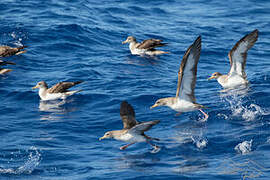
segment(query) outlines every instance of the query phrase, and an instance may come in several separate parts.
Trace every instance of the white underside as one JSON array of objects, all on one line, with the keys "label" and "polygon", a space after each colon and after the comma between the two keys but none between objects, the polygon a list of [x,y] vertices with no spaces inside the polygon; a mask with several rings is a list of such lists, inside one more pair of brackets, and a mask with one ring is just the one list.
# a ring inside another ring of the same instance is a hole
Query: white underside
[{"label": "white underside", "polygon": [[45,96],[41,95],[40,96],[41,99],[44,100],[53,100],[60,99],[64,99],[68,96],[63,93],[57,93],[49,94],[51,93],[46,93],[46,95]]},{"label": "white underside", "polygon": [[188,112],[193,111],[198,109],[195,105],[194,103],[184,100],[178,99],[177,103],[176,103],[171,106],[170,107],[174,110],[178,112]]},{"label": "white underside", "polygon": [[115,139],[122,141],[131,143],[140,142],[145,142],[146,140],[144,136],[137,134],[133,134],[128,132],[124,134],[123,135],[116,138]]},{"label": "white underside", "polygon": [[227,88],[234,88],[242,85],[247,84],[247,81],[242,77],[238,75],[232,75],[234,76],[230,76],[228,79],[228,81],[224,82],[219,78],[217,80],[219,83],[220,85],[221,83],[222,87]]},{"label": "white underside", "polygon": [[39,88],[39,95],[42,100],[53,100],[60,99],[64,99],[69,95],[65,93],[44,93],[45,90],[41,88],[40,90]]},{"label": "white underside", "polygon": [[131,54],[136,55],[140,55],[147,54],[148,51],[147,50],[134,48],[135,49],[131,49],[130,48]]}]

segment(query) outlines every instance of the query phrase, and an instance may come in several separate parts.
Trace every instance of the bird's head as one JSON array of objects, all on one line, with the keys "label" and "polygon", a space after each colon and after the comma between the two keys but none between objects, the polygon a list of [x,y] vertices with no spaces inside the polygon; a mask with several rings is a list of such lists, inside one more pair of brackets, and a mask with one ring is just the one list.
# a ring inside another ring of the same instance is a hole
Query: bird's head
[{"label": "bird's head", "polygon": [[213,73],[211,77],[208,78],[208,80],[215,79],[220,78],[218,77],[222,76],[222,74],[218,72],[214,72],[216,73]]},{"label": "bird's head", "polygon": [[105,133],[104,136],[99,138],[100,142],[102,139],[106,139],[113,138],[113,132],[111,131],[109,131]]},{"label": "bird's head", "polygon": [[136,42],[136,41],[135,37],[131,36],[128,36],[126,40],[122,42],[122,44],[131,43],[132,42]]},{"label": "bird's head", "polygon": [[169,106],[174,102],[172,101],[176,98],[168,97],[170,98],[162,98],[157,100],[154,105],[150,107],[150,109],[160,106]]},{"label": "bird's head", "polygon": [[36,86],[32,87],[32,89],[41,88],[39,89],[44,88],[48,88],[48,87],[45,81],[41,81],[37,83]]}]

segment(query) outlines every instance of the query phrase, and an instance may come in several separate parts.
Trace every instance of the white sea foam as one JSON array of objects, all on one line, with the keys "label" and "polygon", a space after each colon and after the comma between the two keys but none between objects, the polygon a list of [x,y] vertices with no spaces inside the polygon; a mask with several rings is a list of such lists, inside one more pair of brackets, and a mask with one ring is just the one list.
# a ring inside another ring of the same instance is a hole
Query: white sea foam
[{"label": "white sea foam", "polygon": [[39,151],[38,151],[36,147],[32,147],[28,150],[30,151],[27,161],[22,165],[17,168],[4,168],[0,167],[0,174],[31,174],[34,169],[40,164],[41,159],[41,155]]},{"label": "white sea foam", "polygon": [[193,142],[196,146],[197,148],[202,149],[206,147],[208,142],[206,138],[201,137],[197,136],[192,136],[191,138]]},{"label": "white sea foam", "polygon": [[246,154],[250,152],[251,152],[252,148],[251,150],[253,140],[252,139],[249,141],[245,141],[241,143],[240,143],[237,145],[236,145],[234,149],[238,152],[242,154]]},{"label": "white sea foam", "polygon": [[238,97],[237,94],[236,95],[232,95],[230,96],[224,97],[224,100],[228,102],[230,106],[230,108],[232,112],[232,116],[239,116],[243,118],[243,119],[247,121],[251,121],[255,120],[258,116],[270,114],[270,112],[260,107],[259,105],[251,103],[250,105],[243,105],[243,101],[242,97]]}]

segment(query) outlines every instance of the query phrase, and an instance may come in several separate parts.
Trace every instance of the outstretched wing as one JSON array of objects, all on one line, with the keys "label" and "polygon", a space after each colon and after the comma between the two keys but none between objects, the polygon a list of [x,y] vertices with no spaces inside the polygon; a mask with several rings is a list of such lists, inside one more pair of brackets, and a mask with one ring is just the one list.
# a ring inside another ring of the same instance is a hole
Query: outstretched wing
[{"label": "outstretched wing", "polygon": [[80,83],[82,83],[82,81],[78,81],[74,82],[60,82],[53,86],[54,87],[49,88],[47,92],[50,93],[60,93],[67,92],[67,88],[68,89]]},{"label": "outstretched wing", "polygon": [[254,45],[258,38],[258,31],[257,29],[240,39],[231,50],[228,55],[229,57],[231,68],[229,73],[229,77],[230,76],[234,74],[237,74],[243,77],[244,78],[246,78],[245,69],[247,55],[247,51]]},{"label": "outstretched wing", "polygon": [[199,60],[201,48],[201,37],[200,35],[188,49],[185,54],[182,60],[178,73],[178,80],[176,96],[177,97],[184,100],[195,103],[195,98],[194,91],[196,83],[197,67],[198,62]]},{"label": "outstretched wing", "polygon": [[147,39],[149,40],[145,40],[136,47],[139,49],[148,49],[146,50],[154,49],[154,48],[163,46],[167,44],[168,43],[162,43],[162,40],[156,39]]},{"label": "outstretched wing", "polygon": [[138,123],[135,118],[135,112],[133,108],[127,101],[123,101],[121,104],[120,111],[120,115],[123,122],[123,129],[129,129],[133,127],[138,124]]},{"label": "outstretched wing", "polygon": [[142,122],[131,128],[130,131],[131,132],[139,134],[149,130],[153,127],[151,126],[153,126],[159,123],[161,121],[159,120],[154,120],[156,121],[152,121]]}]

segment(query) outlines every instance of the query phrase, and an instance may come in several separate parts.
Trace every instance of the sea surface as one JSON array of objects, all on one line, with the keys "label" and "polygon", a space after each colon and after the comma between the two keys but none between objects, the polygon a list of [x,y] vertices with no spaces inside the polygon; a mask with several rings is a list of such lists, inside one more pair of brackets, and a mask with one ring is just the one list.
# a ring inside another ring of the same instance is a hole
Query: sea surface
[{"label": "sea surface", "polygon": [[[70,1],[58,0],[0,0],[0,44],[14,46],[27,45],[27,53],[3,59],[17,63],[6,67],[14,70],[8,74],[0,77],[0,179],[42,180],[143,179],[187,179],[192,180],[247,179],[266,180],[270,179],[270,1],[264,0],[215,1],[191,0],[178,1],[174,0],[125,0],[121,1],[99,0],[74,0]],[[203,116],[199,111],[189,112],[175,117],[176,112],[166,107],[161,107],[150,110],[150,106],[158,99],[175,95],[178,69],[185,51],[198,35],[202,35],[202,49],[198,67],[197,82],[195,91],[197,102],[209,107],[203,111],[210,115],[208,121],[203,121]],[[246,71],[250,84],[248,89],[224,92],[216,81],[206,81],[213,72],[227,73],[230,67],[227,54],[236,42],[255,29],[259,30],[258,42],[248,52]],[[161,147],[159,152],[153,153],[151,146],[145,143],[137,143],[124,150],[118,148],[126,143],[113,140],[97,140],[107,131],[123,128],[119,113],[120,103],[125,99],[135,108],[137,121],[161,120],[146,134],[161,140],[154,143]],[[44,102],[40,100],[37,90],[30,89],[44,79],[50,86],[61,81],[73,81],[80,80],[85,81],[72,89],[84,90],[63,101]],[[158,38],[169,44],[160,49],[171,53],[154,58],[131,55],[128,46],[121,43],[130,35],[135,36],[139,42],[148,38]]]}]

